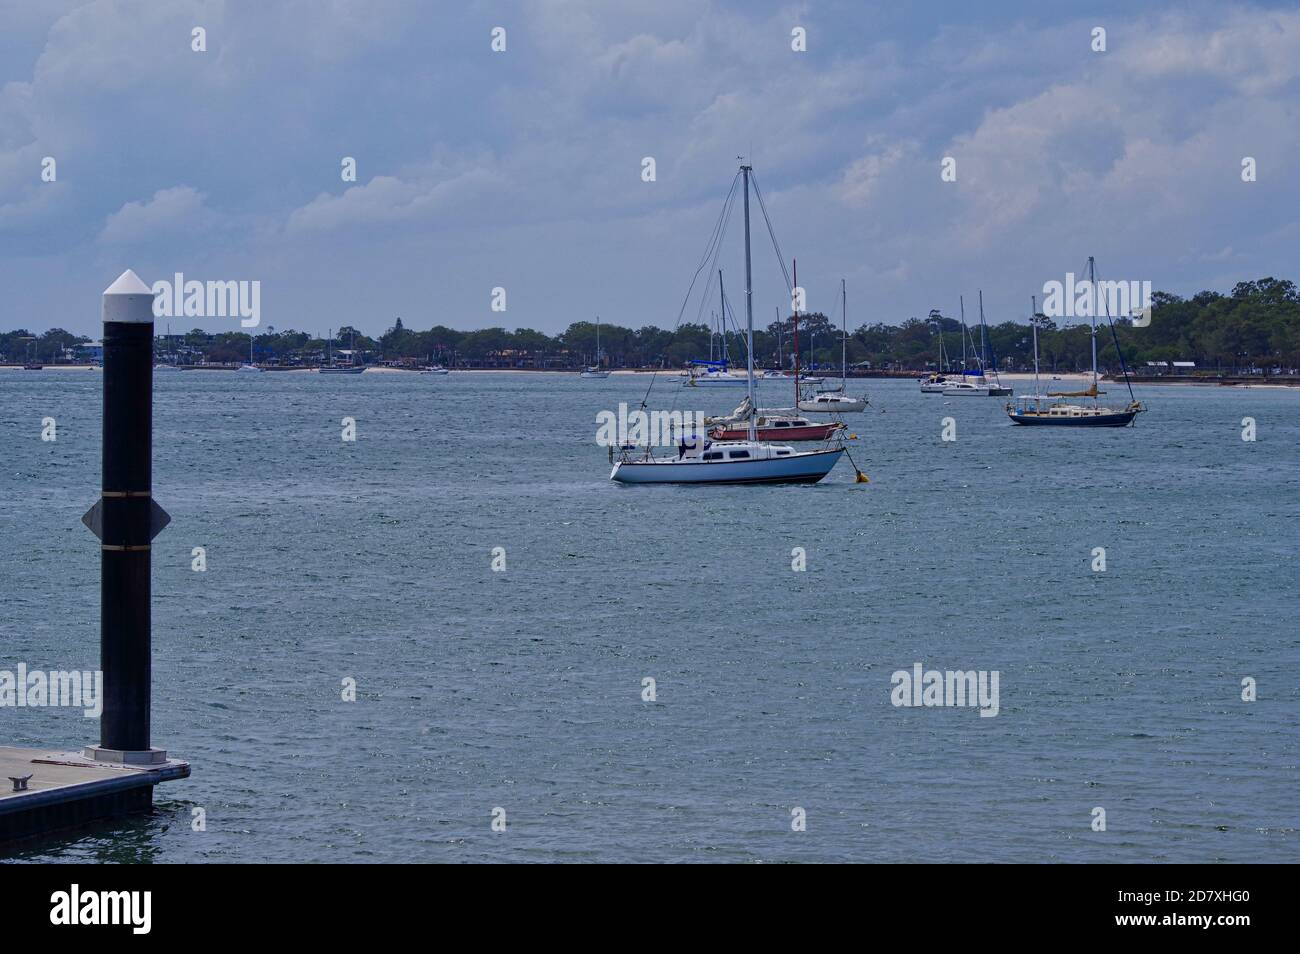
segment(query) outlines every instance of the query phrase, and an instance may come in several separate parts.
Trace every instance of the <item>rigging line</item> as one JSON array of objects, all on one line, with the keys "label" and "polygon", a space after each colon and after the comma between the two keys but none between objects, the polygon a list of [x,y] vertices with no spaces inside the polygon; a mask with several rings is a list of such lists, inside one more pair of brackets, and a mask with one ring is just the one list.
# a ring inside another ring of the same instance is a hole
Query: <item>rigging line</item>
[{"label": "rigging line", "polygon": [[[717,251],[715,246],[720,247],[720,231],[725,233],[725,225],[734,202],[737,187],[742,174],[737,171],[732,183],[699,266],[697,268],[681,305],[674,328],[674,336],[680,327],[682,318],[700,273],[709,261],[711,251],[716,258]],[[641,410],[646,409],[649,396],[657,378],[659,368],[652,372],[651,380],[640,405]]]},{"label": "rigging line", "polygon": [[[1108,313],[1108,307],[1103,307],[1104,315],[1109,326],[1120,363],[1131,402],[1136,401],[1131,385],[1127,368],[1117,335],[1113,318]],[[1094,299],[1099,298],[1095,285],[1095,263],[1093,268],[1094,282]],[[1098,302],[1094,301],[1094,309]]]},{"label": "rigging line", "polygon": [[713,254],[710,263],[709,277],[700,298],[700,303],[697,309],[696,323],[702,323],[702,312],[706,302],[712,300],[712,281],[718,271],[718,264],[722,250],[725,246],[725,239],[730,220],[730,212],[734,207],[735,197],[733,192],[730,207],[727,211],[726,217],[723,223],[721,232],[718,236],[713,248]]},{"label": "rigging line", "polygon": [[[706,302],[711,300],[712,279],[718,272],[718,263],[723,250],[732,212],[734,210],[737,193],[735,187],[740,175],[738,172],[720,218],[720,230],[716,225],[712,243],[712,256],[709,262],[709,276],[697,307],[696,324],[702,323],[702,313]],[[669,406],[669,412],[677,409],[678,402],[689,379],[684,379],[673,392]],[[724,352],[729,349],[725,333],[725,313],[720,319],[720,327]],[[679,313],[678,321],[673,334],[679,333],[682,321]],[[643,401],[642,408],[646,406]]]},{"label": "rigging line", "polygon": [[732,326],[735,330],[734,332],[741,342],[748,360],[748,344],[745,335],[740,334],[738,320],[729,298],[724,291],[723,301],[727,314],[730,314]]},{"label": "rigging line", "polygon": [[793,293],[793,285],[790,274],[785,265],[785,258],[775,234],[762,193],[752,170],[751,170],[750,179],[771,240],[780,265],[789,292]]}]

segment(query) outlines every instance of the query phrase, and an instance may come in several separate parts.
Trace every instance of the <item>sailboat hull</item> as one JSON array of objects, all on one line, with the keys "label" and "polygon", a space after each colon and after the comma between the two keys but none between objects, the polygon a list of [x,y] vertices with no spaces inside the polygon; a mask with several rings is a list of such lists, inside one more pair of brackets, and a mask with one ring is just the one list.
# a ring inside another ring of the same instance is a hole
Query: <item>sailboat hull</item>
[{"label": "sailboat hull", "polygon": [[729,376],[721,376],[711,377],[699,376],[691,379],[687,382],[689,386],[702,388],[737,387],[743,388],[747,387],[747,379]]},{"label": "sailboat hull", "polygon": [[[789,441],[800,442],[829,440],[838,431],[843,429],[843,425],[835,422],[786,427],[765,427],[761,425],[756,427],[756,438],[760,441]],[[735,441],[748,439],[748,430],[744,427],[718,427],[709,432],[711,439],[719,441]]]},{"label": "sailboat hull", "polygon": [[1073,417],[1073,416],[1020,413],[1012,411],[1007,413],[1013,424],[1034,426],[1087,427],[1122,427],[1131,424],[1138,411],[1125,411]]},{"label": "sailboat hull", "polygon": [[616,482],[632,484],[762,484],[817,483],[829,473],[843,453],[844,449],[833,449],[758,460],[743,461],[685,462],[666,460],[638,461],[621,461],[615,464],[610,479]]}]

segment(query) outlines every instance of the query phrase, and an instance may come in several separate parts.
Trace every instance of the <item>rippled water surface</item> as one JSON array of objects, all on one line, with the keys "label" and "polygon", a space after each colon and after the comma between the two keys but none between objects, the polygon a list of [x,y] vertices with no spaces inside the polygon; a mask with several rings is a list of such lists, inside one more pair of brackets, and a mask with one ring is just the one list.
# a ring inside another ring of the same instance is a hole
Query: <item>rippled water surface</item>
[{"label": "rippled water surface", "polygon": [[[873,406],[855,418],[853,452],[872,482],[856,485],[846,461],[818,487],[624,487],[609,483],[606,451],[594,444],[596,411],[641,400],[644,378],[485,374],[336,376],[184,372],[157,378],[154,494],[174,519],[155,543],[153,742],[192,762],[193,777],[158,787],[154,816],[28,847],[19,857],[42,860],[267,861],[627,860],[632,861],[1296,861],[1300,700],[1297,622],[1300,394],[1266,389],[1151,387],[1138,392],[1151,408],[1134,429],[1083,431],[1010,427],[997,400],[918,395],[912,382],[870,382]],[[98,661],[98,550],[79,518],[99,492],[101,376],[93,371],[1,372],[0,392],[0,668],[95,668]],[[1000,672],[1000,714],[982,719],[974,708],[894,708],[890,674],[915,665]],[[69,709],[2,709],[0,744],[70,747],[98,739],[98,724]],[[725,411],[739,394],[693,393],[677,406]],[[942,417],[956,418],[958,441],[940,442]],[[358,441],[340,441],[342,417],[356,418]],[[1258,680],[1258,702],[1241,701],[1242,678]],[[207,547],[207,572],[190,570],[194,546]],[[57,419],[57,442],[39,440],[45,416]],[[355,704],[339,698],[345,676],[359,685]],[[507,832],[490,830],[493,808],[506,809]],[[491,572],[493,547],[505,547],[506,572]],[[1246,416],[1257,420],[1259,441],[1240,439]],[[805,548],[807,572],[792,572],[792,548]],[[791,831],[793,807],[807,811],[807,831]],[[207,831],[191,831],[192,808],[206,810]],[[1106,548],[1106,572],[1091,571],[1093,548]],[[1091,831],[1093,808],[1106,809],[1107,831]],[[657,702],[641,701],[645,678],[656,680]],[[787,397],[771,383],[764,404]]]}]

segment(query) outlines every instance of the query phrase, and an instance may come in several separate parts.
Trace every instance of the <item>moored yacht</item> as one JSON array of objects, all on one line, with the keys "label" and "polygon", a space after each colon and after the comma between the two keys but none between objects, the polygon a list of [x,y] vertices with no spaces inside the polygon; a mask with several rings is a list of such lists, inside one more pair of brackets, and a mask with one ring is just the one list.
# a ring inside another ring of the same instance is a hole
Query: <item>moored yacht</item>
[{"label": "moored yacht", "polygon": [[676,458],[620,459],[614,466],[609,479],[624,483],[691,483],[714,484],[817,483],[829,473],[843,452],[842,448],[800,453],[791,447],[743,440],[739,441],[703,441],[690,445]]},{"label": "moored yacht", "polygon": [[[1111,322],[1112,334],[1130,396],[1130,402],[1123,408],[1113,408],[1099,404],[1100,391],[1098,387],[1095,303],[1098,301],[1094,258],[1088,258],[1089,279],[1092,284],[1094,305],[1091,320],[1091,335],[1092,381],[1090,387],[1081,391],[1039,393],[1038,330],[1041,315],[1037,314],[1036,298],[1033,302],[1032,326],[1035,369],[1035,395],[1024,396],[1006,405],[1007,413],[1013,424],[1080,427],[1122,427],[1132,424],[1137,414],[1146,410],[1145,406],[1135,399],[1119,342]],[[1061,399],[1072,397],[1092,398],[1092,404],[1072,403]]]},{"label": "moored yacht", "polygon": [[[847,451],[842,445],[821,450],[800,452],[787,445],[761,443],[758,439],[754,401],[754,364],[749,199],[751,166],[741,164],[740,173],[743,178],[746,288],[747,394],[735,417],[743,417],[747,439],[735,441],[710,441],[695,435],[682,438],[675,456],[654,457],[647,448],[642,457],[624,449],[610,474],[610,480],[630,484],[750,484],[815,483],[823,479]],[[730,203],[730,196],[724,206],[724,218]]]},{"label": "moored yacht", "polygon": [[[841,422],[819,422],[800,417],[780,415],[772,416],[760,411],[755,423],[756,438],[760,441],[771,441],[782,440],[799,442],[829,440],[845,427]],[[716,441],[728,441],[745,440],[748,435],[747,428],[735,425],[728,426],[718,425],[709,430],[709,436]]]},{"label": "moored yacht", "polygon": [[595,323],[596,333],[596,364],[592,366],[588,366],[580,373],[580,377],[590,379],[604,379],[609,377],[610,372],[600,366],[601,355],[600,346],[600,328],[599,317],[597,314]]}]

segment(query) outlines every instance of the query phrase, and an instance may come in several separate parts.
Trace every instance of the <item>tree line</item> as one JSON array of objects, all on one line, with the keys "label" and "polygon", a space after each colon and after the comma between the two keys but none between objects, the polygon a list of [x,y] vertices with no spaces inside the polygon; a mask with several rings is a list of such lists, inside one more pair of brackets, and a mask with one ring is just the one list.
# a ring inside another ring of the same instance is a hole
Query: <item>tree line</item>
[{"label": "tree line", "polygon": [[[687,323],[674,330],[650,326],[634,329],[601,320],[598,355],[595,321],[575,321],[557,336],[530,329],[487,328],[463,332],[440,324],[425,331],[409,330],[401,320],[375,339],[345,325],[329,341],[305,332],[270,330],[254,336],[255,360],[285,364],[317,364],[328,352],[353,347],[364,362],[439,363],[451,367],[578,368],[599,362],[611,368],[679,367],[691,360],[728,357],[738,367],[745,363],[745,337],[729,327],[723,335],[703,324]],[[1147,362],[1192,361],[1200,368],[1300,368],[1300,295],[1293,281],[1265,278],[1236,284],[1229,295],[1207,290],[1188,298],[1156,291],[1150,325],[1136,328],[1128,318],[1115,321],[1116,333],[1129,367],[1144,368]],[[1033,341],[1029,319],[1000,321],[983,329],[968,320],[965,336],[959,320],[936,309],[924,318],[912,317],[897,325],[880,322],[862,325],[849,334],[844,350],[849,364],[875,369],[920,371],[938,369],[942,352],[948,371],[960,367],[964,340],[967,356],[979,352],[1003,370],[1033,368]],[[185,363],[237,363],[248,359],[250,338],[246,332],[211,333],[196,328],[190,333],[158,337],[158,352]],[[1091,366],[1089,325],[1072,319],[1068,324],[1039,318],[1039,360],[1044,371],[1081,371]],[[56,327],[39,335],[21,329],[0,334],[0,362],[59,361],[91,341]],[[841,333],[825,314],[799,315],[800,366],[838,367],[841,359]],[[754,331],[755,362],[760,367],[791,366],[794,349],[794,322],[790,317]],[[1098,363],[1106,370],[1119,371],[1119,360],[1109,328],[1098,329]]]}]

